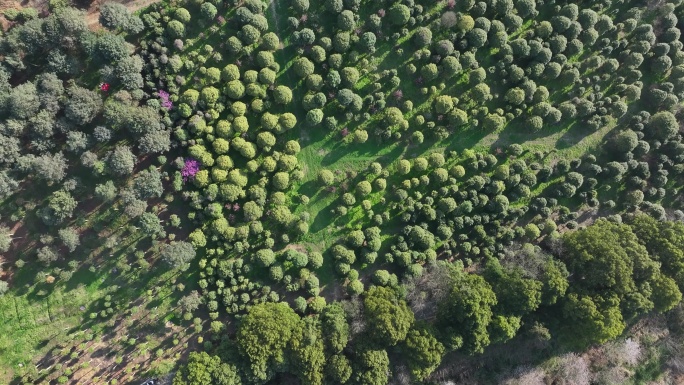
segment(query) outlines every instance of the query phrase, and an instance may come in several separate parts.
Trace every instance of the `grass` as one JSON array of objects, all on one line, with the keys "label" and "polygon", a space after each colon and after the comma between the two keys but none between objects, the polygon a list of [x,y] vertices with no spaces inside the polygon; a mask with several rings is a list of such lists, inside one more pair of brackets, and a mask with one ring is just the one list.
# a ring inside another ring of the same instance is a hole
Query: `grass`
[{"label": "grass", "polygon": [[[0,298],[0,383],[13,384],[20,380],[47,383],[62,375],[69,377],[74,384],[95,378],[124,380],[135,368],[138,374],[150,370],[154,363],[149,352],[134,352],[123,342],[133,337],[153,351],[162,349],[159,356],[161,360],[175,357],[182,345],[173,345],[171,340],[178,339],[187,343],[191,336],[178,337],[179,328],[167,328],[167,320],[180,325],[175,309],[180,294],[175,285],[177,278],[187,283],[187,289],[195,289],[196,277],[171,271],[158,260],[158,245],[131,226],[131,220],[122,215],[123,208],[116,204],[101,204],[88,200],[80,202],[74,217],[66,224],[77,228],[81,235],[81,245],[71,254],[60,248],[60,241],[56,238],[53,245],[60,250],[60,259],[47,267],[36,260],[35,251],[41,245],[39,238],[46,233],[56,237],[54,228],[47,227],[32,212],[44,196],[38,188],[4,202],[0,209],[3,218],[13,216],[21,219],[15,230],[15,241],[10,252],[5,254],[3,263],[12,264],[21,259],[26,264],[19,269],[10,269],[10,291]],[[166,202],[159,200],[151,203],[152,211],[159,212],[162,220],[183,207],[182,202]],[[182,238],[188,230],[167,228],[167,232]],[[83,184],[95,184],[94,178],[84,175]],[[110,302],[111,313],[105,316],[99,313],[107,309],[106,302]],[[125,357],[120,365],[114,363],[116,356]],[[46,282],[45,276],[56,277],[54,283]],[[67,265],[67,261],[79,261],[76,266]],[[71,276],[64,276],[60,271],[71,271]],[[117,239],[110,246],[106,245],[108,239]],[[144,256],[136,255],[139,250]]]},{"label": "grass", "polygon": [[68,291],[59,288],[46,295],[36,298],[36,294],[32,292],[22,295],[6,295],[0,298],[0,382],[7,383],[11,380],[15,371],[22,373],[22,367],[31,367],[33,358],[61,343],[68,341],[68,330],[78,326],[82,321],[83,315],[79,308],[100,297],[102,292],[94,285],[87,288],[83,287]]},{"label": "grass", "polygon": [[[346,172],[364,170],[371,162],[379,161],[384,167],[403,157],[411,158],[430,151],[475,149],[480,152],[490,152],[513,143],[522,143],[527,150],[533,151],[559,148],[549,159],[562,158],[576,158],[599,147],[605,136],[614,126],[610,125],[592,133],[582,131],[581,127],[560,125],[545,128],[541,133],[532,136],[522,125],[514,122],[500,133],[484,133],[476,130],[454,133],[445,140],[426,139],[426,145],[412,146],[397,142],[375,142],[372,137],[364,144],[346,144],[339,133],[342,127],[347,127],[351,133],[356,129],[372,130],[381,121],[378,114],[372,115],[370,120],[359,122],[349,121],[340,123],[337,129],[328,133],[321,127],[310,128],[302,124],[305,112],[299,103],[295,102],[290,108],[300,121],[300,133],[291,133],[290,137],[299,139],[303,148],[298,157],[305,172],[305,178],[297,187],[294,195],[307,195],[311,200],[306,207],[298,206],[296,213],[308,211],[314,222],[305,241],[316,244],[330,238],[332,232],[326,228],[334,223],[334,217],[328,211],[334,204],[336,194],[326,193],[316,183],[317,174],[322,168]],[[376,51],[372,56],[369,68],[354,88],[368,93],[366,88],[371,87],[374,78],[387,70],[397,69],[402,70],[411,60],[410,54],[400,55],[396,51],[413,52],[411,39],[414,29],[394,43],[383,43],[379,37]],[[292,78],[292,71],[285,71],[297,57],[287,22],[288,12],[284,12],[284,6],[270,1],[266,15],[271,27],[281,38],[285,49],[277,51],[276,56],[281,65],[278,82],[292,87],[296,101],[300,100],[304,90],[300,80]],[[414,109],[405,115],[408,120],[417,114],[429,112],[432,107],[432,101],[439,93],[422,95],[418,86],[405,81],[398,88],[402,90],[406,99],[414,102]],[[467,83],[463,77],[445,90],[452,94],[467,93]],[[364,3],[359,12],[362,21],[377,11],[377,4]],[[321,17],[321,25],[335,23],[334,19],[312,7],[308,13]],[[425,10],[426,19],[439,14],[445,4],[439,3]],[[510,35],[508,39],[513,40],[533,26],[528,20],[517,32]],[[433,40],[439,40],[446,32],[436,30]],[[478,54],[479,62],[491,62],[491,59]],[[389,96],[396,89],[387,89],[383,86],[382,91]],[[403,80],[412,78],[402,73]],[[361,54],[360,59],[368,56]],[[389,107],[393,100],[388,100]]]}]

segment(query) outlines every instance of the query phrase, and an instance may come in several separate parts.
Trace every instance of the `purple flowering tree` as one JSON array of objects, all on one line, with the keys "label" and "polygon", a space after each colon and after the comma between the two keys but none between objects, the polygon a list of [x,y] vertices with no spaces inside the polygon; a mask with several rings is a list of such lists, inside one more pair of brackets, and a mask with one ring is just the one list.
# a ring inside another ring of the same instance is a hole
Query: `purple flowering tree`
[{"label": "purple flowering tree", "polygon": [[161,106],[169,110],[173,107],[173,103],[169,100],[169,93],[163,90],[158,90],[158,95],[161,101]]},{"label": "purple flowering tree", "polygon": [[192,158],[185,159],[184,165],[181,171],[182,176],[184,181],[186,181],[190,179],[194,179],[195,176],[199,170],[200,165],[198,161]]}]

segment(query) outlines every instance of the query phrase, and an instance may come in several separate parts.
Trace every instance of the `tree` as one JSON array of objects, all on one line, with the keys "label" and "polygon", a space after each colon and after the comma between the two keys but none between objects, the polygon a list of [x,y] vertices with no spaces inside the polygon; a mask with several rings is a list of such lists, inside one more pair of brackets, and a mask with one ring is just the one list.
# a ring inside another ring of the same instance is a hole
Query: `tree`
[{"label": "tree", "polygon": [[162,193],[163,193],[162,176],[156,168],[152,167],[137,174],[133,181],[133,188],[139,199],[146,200],[150,198],[156,198],[161,197]]},{"label": "tree", "polygon": [[78,131],[71,131],[67,133],[66,146],[67,151],[74,153],[79,154],[85,150],[88,146],[89,142],[88,138],[85,133]]},{"label": "tree", "polygon": [[32,159],[32,167],[37,176],[51,184],[58,182],[64,179],[68,165],[66,159],[61,152],[59,152],[53,155],[48,153]]},{"label": "tree", "polygon": [[185,24],[189,23],[191,20],[191,15],[189,11],[185,8],[180,7],[175,10],[175,11],[173,15],[174,18],[179,21]]},{"label": "tree", "polygon": [[4,200],[15,192],[19,188],[19,183],[6,172],[8,171],[0,171],[0,201]]},{"label": "tree", "polygon": [[666,312],[672,309],[680,303],[682,299],[682,293],[678,287],[674,279],[661,273],[654,278],[652,286],[653,291],[652,298],[654,305],[654,309],[659,312]]},{"label": "tree", "polygon": [[4,253],[8,251],[11,245],[12,241],[12,236],[13,234],[11,233],[9,228],[5,226],[0,226],[0,253]]},{"label": "tree", "polygon": [[351,364],[349,360],[345,355],[341,354],[336,354],[331,356],[328,360],[326,364],[326,373],[328,377],[333,381],[338,383],[345,384],[350,378],[352,374],[352,369]]},{"label": "tree", "polygon": [[372,385],[387,385],[389,378],[389,359],[386,350],[375,350],[366,348],[356,354],[354,361],[353,379],[352,383]]},{"label": "tree", "polygon": [[516,105],[522,104],[524,102],[525,98],[525,91],[518,87],[515,87],[510,89],[506,92],[505,99],[510,103]]},{"label": "tree", "polygon": [[[129,48],[124,38],[120,35],[108,34],[101,34],[97,39],[95,46],[95,52],[94,56],[95,60],[103,64],[111,64],[123,59],[130,55]],[[177,38],[181,36],[173,36]]]},{"label": "tree", "polygon": [[321,315],[321,324],[322,334],[326,336],[325,341],[328,348],[332,353],[339,354],[346,346],[350,339],[350,332],[345,313],[339,303],[334,303],[326,306]]},{"label": "tree", "polygon": [[12,117],[23,120],[28,119],[36,114],[40,107],[40,101],[36,86],[30,82],[25,82],[12,89],[10,98],[8,99],[9,109]]},{"label": "tree", "polygon": [[263,214],[263,210],[256,202],[250,201],[244,204],[243,208],[243,212],[245,217],[245,221],[249,222],[259,220]]},{"label": "tree", "polygon": [[429,330],[425,328],[415,329],[410,330],[404,343],[404,347],[405,355],[408,359],[408,364],[412,374],[418,381],[422,381],[432,373],[439,365],[445,352],[445,348]]},{"label": "tree", "polygon": [[129,22],[131,15],[127,7],[119,3],[108,2],[101,5],[99,11],[100,9],[99,21],[102,26],[111,31],[124,30],[128,28]]},{"label": "tree", "polygon": [[597,301],[588,296],[583,296],[573,293],[568,295],[563,309],[563,313],[566,320],[565,324],[568,330],[568,338],[575,346],[582,346],[591,343],[603,343],[620,335],[625,328],[625,324],[619,309],[617,299],[609,297],[604,300],[599,296]]},{"label": "tree", "polygon": [[318,179],[320,183],[324,186],[332,186],[335,180],[334,174],[330,171],[324,169],[319,172]]},{"label": "tree", "polygon": [[260,132],[257,136],[257,144],[258,146],[266,151],[270,151],[272,147],[276,144],[276,139],[274,135],[272,133],[268,132]]},{"label": "tree", "polygon": [[635,267],[644,266],[651,259],[645,247],[638,243],[638,239],[629,226],[615,223],[601,219],[585,229],[567,233],[563,236],[564,253],[563,258],[571,275],[583,278],[575,284],[597,293],[601,292],[608,293],[613,292],[621,296],[636,290],[633,276]]},{"label": "tree", "polygon": [[542,301],[542,282],[534,279],[524,277],[522,269],[503,269],[498,260],[492,258],[487,260],[485,268],[484,276],[487,282],[491,284],[498,301],[496,308],[501,310],[501,313],[521,316],[533,312],[538,308]]},{"label": "tree", "polygon": [[309,0],[295,0],[292,5],[296,12],[300,13],[304,13],[308,10],[310,5]]},{"label": "tree", "polygon": [[180,21],[176,20],[171,20],[167,25],[166,29],[166,33],[172,38],[183,38],[185,34],[185,27]]},{"label": "tree", "polygon": [[483,128],[488,131],[493,132],[497,132],[505,127],[506,123],[506,118],[500,115],[496,114],[488,114],[483,121]]},{"label": "tree", "polygon": [[665,140],[675,136],[679,129],[679,125],[674,115],[668,111],[662,111],[653,115],[650,120],[648,126],[648,133],[656,139],[661,140]]},{"label": "tree", "polygon": [[346,87],[350,88],[354,88],[357,84],[360,78],[360,73],[356,68],[352,67],[344,67],[340,72],[341,77],[342,81]]},{"label": "tree", "polygon": [[630,152],[637,146],[639,140],[635,132],[631,130],[626,130],[619,133],[612,141],[615,148],[619,153],[623,153]]},{"label": "tree", "polygon": [[684,241],[684,224],[676,221],[659,221],[650,216],[643,214],[634,216],[629,223],[630,226],[642,244],[647,248],[648,252],[662,264],[662,272],[676,280],[679,284],[680,290],[684,290],[684,248],[681,247]]},{"label": "tree", "polygon": [[178,306],[182,308],[185,312],[192,312],[198,309],[202,302],[202,298],[197,290],[194,290],[187,295],[181,298],[178,302]]},{"label": "tree", "polygon": [[439,114],[445,114],[452,110],[454,106],[453,99],[453,98],[447,95],[441,95],[437,97],[435,104],[436,112]]},{"label": "tree", "polygon": [[385,110],[385,122],[390,126],[394,126],[404,121],[403,114],[398,108],[394,107],[390,107]]},{"label": "tree", "polygon": [[356,192],[362,197],[367,195],[371,193],[372,189],[371,184],[367,181],[362,181],[357,184],[356,188]]},{"label": "tree", "polygon": [[291,90],[288,86],[280,85],[274,89],[273,94],[275,102],[279,104],[284,105],[289,104],[292,100],[293,95]]},{"label": "tree", "polygon": [[117,190],[113,182],[111,180],[102,184],[98,184],[95,188],[95,196],[99,199],[103,201],[110,201],[116,198],[117,194]]},{"label": "tree", "polygon": [[[323,373],[325,362],[324,346],[320,328],[318,323],[315,319],[307,318],[300,323],[301,327],[294,331],[293,337],[289,344],[292,352],[291,357],[292,366],[296,375],[301,379],[302,383],[317,385],[323,385]],[[323,297],[317,297],[308,305],[312,308],[325,303]]]},{"label": "tree", "polygon": [[312,109],[308,111],[306,115],[306,119],[307,123],[311,126],[319,125],[322,121],[324,116],[323,110],[316,108],[316,109]]},{"label": "tree", "polygon": [[58,234],[60,239],[70,252],[74,252],[80,243],[79,234],[77,230],[72,227],[67,227],[69,228],[59,229]]},{"label": "tree", "polygon": [[52,246],[45,246],[37,250],[37,256],[38,260],[48,266],[53,262],[57,261],[59,255]]},{"label": "tree", "polygon": [[289,174],[285,172],[278,172],[273,176],[272,183],[275,189],[278,190],[282,190],[280,191],[287,189],[289,185]]},{"label": "tree", "polygon": [[139,217],[138,222],[143,233],[149,236],[154,237],[164,233],[164,229],[157,215],[152,213],[146,212]]},{"label": "tree", "polygon": [[474,28],[468,32],[467,36],[469,44],[474,47],[478,48],[482,47],[486,44],[487,40],[487,32],[480,28]]},{"label": "tree", "polygon": [[242,82],[236,79],[237,80],[232,80],[227,83],[225,90],[226,95],[231,99],[238,100],[242,98],[245,94],[245,88]]},{"label": "tree", "polygon": [[325,4],[325,9],[332,13],[338,13],[342,11],[344,6],[342,0],[326,0],[324,4]]},{"label": "tree", "polygon": [[80,126],[90,123],[100,111],[102,108],[102,99],[98,93],[81,87],[72,87],[67,90],[68,97],[64,107],[64,115],[71,121]]},{"label": "tree", "polygon": [[515,7],[518,12],[518,15],[523,18],[536,14],[536,4],[534,0],[520,0],[515,2]]},{"label": "tree", "polygon": [[388,17],[391,23],[398,26],[405,25],[409,21],[410,15],[410,9],[405,5],[396,3],[388,10]]},{"label": "tree", "polygon": [[419,27],[416,31],[413,38],[415,44],[418,48],[422,48],[430,45],[432,41],[432,32],[427,28],[423,27]]},{"label": "tree", "polygon": [[61,190],[53,192],[48,200],[48,205],[39,211],[38,214],[46,225],[56,225],[73,216],[73,211],[77,205],[77,201],[68,192]]},{"label": "tree", "polygon": [[414,315],[404,300],[398,298],[396,294],[392,289],[384,287],[373,287],[367,291],[364,300],[364,310],[368,323],[368,332],[370,337],[375,340],[383,346],[392,346],[404,340],[410,328],[414,321]]},{"label": "tree", "polygon": [[203,3],[200,8],[200,11],[203,17],[207,20],[213,20],[217,13],[218,12],[216,8],[217,7],[210,3]]},{"label": "tree", "polygon": [[237,367],[231,364],[222,362],[218,356],[211,356],[205,352],[191,352],[188,358],[188,362],[180,367],[176,373],[173,380],[173,385],[198,385],[205,384],[228,385],[241,385],[242,381]]},{"label": "tree", "polygon": [[186,270],[190,262],[195,258],[196,254],[195,250],[192,244],[182,241],[178,241],[162,246],[161,253],[162,259],[173,268],[178,268],[182,270]]},{"label": "tree", "polygon": [[110,172],[116,175],[124,176],[132,173],[137,159],[128,146],[117,145],[114,149],[107,154],[107,165]]},{"label": "tree", "polygon": [[481,353],[490,343],[488,329],[493,317],[492,307],[497,304],[497,298],[490,284],[485,281],[483,277],[473,274],[462,273],[453,278],[455,282],[449,292],[439,306],[437,316],[438,323],[446,338],[446,345],[451,351],[463,347],[467,353]]},{"label": "tree", "polygon": [[251,381],[265,382],[273,378],[276,369],[286,363],[286,355],[288,343],[300,327],[300,318],[286,303],[262,303],[253,306],[239,324],[236,336],[237,347],[239,351],[249,364],[245,369]]},{"label": "tree", "polygon": [[340,30],[345,31],[351,31],[355,25],[354,13],[348,10],[344,10],[338,14],[337,19],[337,25]]},{"label": "tree", "polygon": [[297,59],[293,65],[294,70],[297,76],[301,78],[305,78],[310,75],[314,72],[314,65],[308,58],[304,57],[299,57],[301,58]]},{"label": "tree", "polygon": [[471,15],[463,14],[458,18],[457,23],[457,27],[460,31],[465,32],[463,33],[468,32],[474,28],[475,24],[474,20]]},{"label": "tree", "polygon": [[256,255],[256,260],[260,265],[264,267],[268,267],[272,265],[275,261],[275,255],[271,249],[261,249],[256,252],[255,257]]},{"label": "tree", "polygon": [[141,153],[146,154],[159,153],[163,153],[169,151],[171,146],[171,132],[168,130],[154,130],[145,134],[138,142],[138,147]]}]

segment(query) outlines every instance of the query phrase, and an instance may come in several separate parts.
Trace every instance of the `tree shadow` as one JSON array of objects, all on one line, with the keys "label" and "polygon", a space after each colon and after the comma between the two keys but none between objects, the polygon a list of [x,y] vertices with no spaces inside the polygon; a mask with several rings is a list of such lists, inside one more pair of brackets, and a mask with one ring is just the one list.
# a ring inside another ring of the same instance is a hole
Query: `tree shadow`
[{"label": "tree shadow", "polygon": [[485,137],[491,133],[469,127],[463,127],[456,129],[450,133],[448,137],[441,142],[445,145],[446,149],[461,152],[466,149],[470,149],[474,147]]},{"label": "tree shadow", "polygon": [[316,180],[315,179],[304,183],[298,188],[298,192],[301,194],[308,196],[310,199],[315,197],[321,190],[321,188],[318,184]]},{"label": "tree shadow", "polygon": [[[492,151],[498,148],[504,148],[512,144],[521,144],[539,139],[547,138],[567,129],[575,124],[574,121],[568,124],[564,124],[548,125],[536,132],[525,131],[525,128],[523,122],[514,120],[499,133],[497,138],[490,147]],[[575,144],[571,144],[566,147],[571,147]]]},{"label": "tree shadow", "polygon": [[310,233],[316,233],[324,229],[336,221],[335,220],[339,218],[336,214],[332,214],[331,211],[336,205],[338,201],[334,200],[328,205],[324,208],[320,210],[314,219],[310,227]]},{"label": "tree shadow", "polygon": [[555,145],[556,148],[560,150],[566,149],[572,147],[576,145],[589,135],[595,131],[591,131],[586,127],[584,127],[579,121],[574,121],[569,124],[567,129],[564,133],[558,140]]}]

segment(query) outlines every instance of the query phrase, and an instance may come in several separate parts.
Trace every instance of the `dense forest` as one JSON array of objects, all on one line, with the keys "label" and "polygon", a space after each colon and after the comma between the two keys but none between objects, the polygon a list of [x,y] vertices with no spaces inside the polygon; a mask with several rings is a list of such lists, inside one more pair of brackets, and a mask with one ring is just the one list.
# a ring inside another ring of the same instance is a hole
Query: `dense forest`
[{"label": "dense forest", "polygon": [[172,385],[323,384],[375,385],[398,384],[675,384],[684,382],[684,201],[679,194],[684,186],[684,77],[684,3],[680,0],[483,0],[285,0],[163,0],[133,12],[118,2],[98,5],[96,25],[88,24],[87,4],[50,0],[49,5],[4,10],[0,53],[0,384],[139,384],[150,378]]}]

